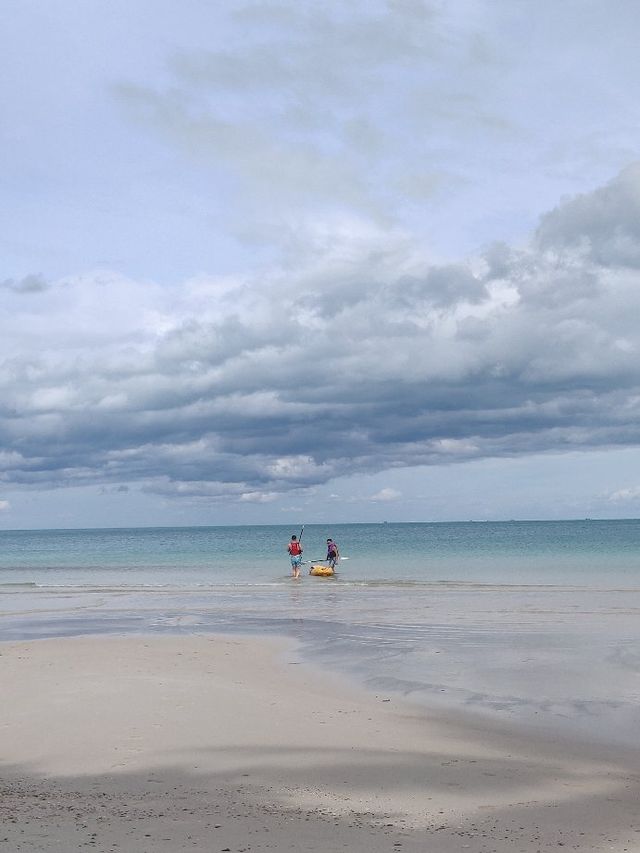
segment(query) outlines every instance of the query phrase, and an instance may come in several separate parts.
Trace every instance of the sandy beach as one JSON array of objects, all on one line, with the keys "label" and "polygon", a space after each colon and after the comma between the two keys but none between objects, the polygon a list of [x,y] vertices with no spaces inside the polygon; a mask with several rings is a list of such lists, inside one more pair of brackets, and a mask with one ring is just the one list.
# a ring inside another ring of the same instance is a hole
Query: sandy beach
[{"label": "sandy beach", "polygon": [[496,851],[597,850],[634,851],[640,850],[640,763],[635,753],[503,729],[480,718],[431,714],[392,695],[373,695],[297,661],[293,643],[273,639],[193,636],[189,637],[112,637],[60,639],[3,644],[0,648],[0,670],[4,687],[0,725],[2,849],[29,851],[195,851],[299,850],[321,851]]}]

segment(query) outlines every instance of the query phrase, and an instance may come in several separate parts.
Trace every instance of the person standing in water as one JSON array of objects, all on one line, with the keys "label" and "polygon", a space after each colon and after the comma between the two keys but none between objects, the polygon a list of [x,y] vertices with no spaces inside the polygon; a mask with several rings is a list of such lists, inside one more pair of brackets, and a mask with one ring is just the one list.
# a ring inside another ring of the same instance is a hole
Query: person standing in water
[{"label": "person standing in water", "polygon": [[291,559],[292,573],[293,578],[300,578],[300,565],[301,567],[303,549],[301,544],[298,540],[297,536],[293,534],[287,548],[289,554]]},{"label": "person standing in water", "polygon": [[326,560],[329,564],[332,569],[334,569],[336,564],[340,558],[339,550],[337,545],[330,537],[327,541],[327,555]]}]

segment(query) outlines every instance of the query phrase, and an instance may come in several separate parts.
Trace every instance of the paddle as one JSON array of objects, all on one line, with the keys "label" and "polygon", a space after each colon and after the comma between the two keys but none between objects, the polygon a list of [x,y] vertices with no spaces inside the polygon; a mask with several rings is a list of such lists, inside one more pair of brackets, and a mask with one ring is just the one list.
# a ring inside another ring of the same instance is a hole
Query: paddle
[{"label": "paddle", "polygon": [[[307,561],[302,562],[309,563],[328,562],[327,558],[319,558],[315,559],[311,559]],[[344,556],[340,555],[340,561],[345,560],[349,560],[349,556]]]}]

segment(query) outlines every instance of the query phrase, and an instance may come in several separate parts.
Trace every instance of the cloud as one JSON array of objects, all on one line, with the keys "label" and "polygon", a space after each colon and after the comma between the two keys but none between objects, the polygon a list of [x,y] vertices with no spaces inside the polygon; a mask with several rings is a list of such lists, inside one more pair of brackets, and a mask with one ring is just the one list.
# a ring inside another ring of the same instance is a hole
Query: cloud
[{"label": "cloud", "polygon": [[31,294],[37,293],[47,289],[48,285],[44,278],[40,275],[30,274],[19,280],[11,279],[6,279],[0,282],[0,288],[8,289],[16,293]]},{"label": "cloud", "polygon": [[402,498],[402,493],[392,488],[384,488],[375,494],[369,497],[369,500],[373,502],[392,502]]},{"label": "cloud", "polygon": [[[511,122],[486,104],[486,92],[478,85],[477,72],[481,69],[489,92],[505,78],[504,59],[500,65],[491,59],[490,37],[481,31],[482,14],[461,14],[444,4],[413,2],[360,2],[345,4],[332,0],[324,4],[241,4],[229,15],[221,14],[219,24],[228,37],[210,49],[176,51],[168,61],[167,77],[151,84],[125,79],[113,86],[114,97],[130,120],[198,167],[204,177],[225,187],[225,222],[233,217],[236,233],[257,239],[293,228],[301,219],[348,210],[381,223],[400,222],[405,206],[440,194],[445,188],[469,183],[468,171],[452,153],[471,128],[478,143],[512,131]],[[454,144],[442,142],[452,133]]]},{"label": "cloud", "polygon": [[[265,502],[285,492],[300,492],[343,475],[402,467],[640,443],[640,382],[638,374],[640,291],[633,262],[635,233],[629,215],[640,193],[635,167],[579,200],[569,199],[544,218],[528,246],[493,245],[476,258],[436,265],[406,233],[346,217],[300,231],[282,265],[239,277],[205,276],[163,287],[103,271],[54,281],[26,296],[10,287],[0,288],[0,483],[25,488],[96,484],[107,487],[135,486],[173,500]],[[624,235],[622,252],[612,235]]]},{"label": "cloud", "polygon": [[0,500],[0,512],[4,511],[8,511],[11,507],[10,506],[10,502],[7,500]]},{"label": "cloud", "polygon": [[100,494],[106,495],[111,494],[126,494],[130,493],[131,489],[128,485],[113,485],[115,486],[103,487],[100,490]]},{"label": "cloud", "polygon": [[240,502],[259,503],[270,503],[277,499],[278,493],[253,491],[251,492],[243,492],[239,497]]},{"label": "cloud", "polygon": [[612,266],[640,269],[640,162],[629,166],[609,184],[591,193],[580,195],[567,201],[543,218],[536,235],[538,245],[543,249],[564,253],[574,252],[605,268]]},{"label": "cloud", "polygon": [[619,503],[626,503],[638,501],[640,498],[640,487],[630,487],[615,491],[607,496],[607,499],[612,502]]}]

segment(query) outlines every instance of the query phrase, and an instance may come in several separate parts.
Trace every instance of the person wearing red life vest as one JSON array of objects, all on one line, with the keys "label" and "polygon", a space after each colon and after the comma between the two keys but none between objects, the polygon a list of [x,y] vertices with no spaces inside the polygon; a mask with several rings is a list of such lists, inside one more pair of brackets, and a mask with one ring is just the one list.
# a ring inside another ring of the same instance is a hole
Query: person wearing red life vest
[{"label": "person wearing red life vest", "polygon": [[300,570],[302,559],[303,548],[296,535],[293,534],[287,548],[288,553],[290,554],[292,570],[292,575],[295,579],[300,577]]}]

